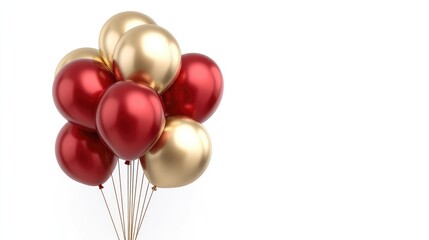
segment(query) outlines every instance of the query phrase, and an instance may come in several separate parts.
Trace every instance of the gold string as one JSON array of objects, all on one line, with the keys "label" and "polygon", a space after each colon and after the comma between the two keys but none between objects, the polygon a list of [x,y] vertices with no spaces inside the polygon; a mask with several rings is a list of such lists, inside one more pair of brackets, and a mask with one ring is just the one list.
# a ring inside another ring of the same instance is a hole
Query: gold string
[{"label": "gold string", "polygon": [[118,198],[116,186],[114,179],[113,174],[111,174],[111,178],[114,190],[116,201],[117,206],[119,214],[119,216],[122,228],[122,232],[125,240],[125,234],[124,221],[121,214],[121,211]]},{"label": "gold string", "polygon": [[138,227],[135,239],[137,239],[139,233],[141,228],[146,214],[148,209],[154,192],[157,191],[157,187],[155,186],[153,186],[152,189],[148,202],[148,204],[147,204],[144,212]]},{"label": "gold string", "polygon": [[113,218],[109,207],[104,194],[102,185],[99,186],[99,187],[104,200],[106,206],[111,220],[115,230],[115,232],[117,236],[118,240],[120,240],[120,238],[115,224]]}]

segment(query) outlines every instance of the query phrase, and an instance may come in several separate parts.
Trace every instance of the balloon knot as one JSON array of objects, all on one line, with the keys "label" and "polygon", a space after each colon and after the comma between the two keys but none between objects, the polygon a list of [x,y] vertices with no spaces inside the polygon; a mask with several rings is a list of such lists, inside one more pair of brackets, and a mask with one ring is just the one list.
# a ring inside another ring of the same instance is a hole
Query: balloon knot
[{"label": "balloon knot", "polygon": [[153,191],[157,191],[157,187],[155,186],[153,186],[152,189]]},{"label": "balloon knot", "polygon": [[130,161],[126,160],[128,161],[125,161],[125,165],[130,165]]},{"label": "balloon knot", "polygon": [[103,185],[99,184],[101,185],[98,186],[101,191],[104,187],[103,186]]}]

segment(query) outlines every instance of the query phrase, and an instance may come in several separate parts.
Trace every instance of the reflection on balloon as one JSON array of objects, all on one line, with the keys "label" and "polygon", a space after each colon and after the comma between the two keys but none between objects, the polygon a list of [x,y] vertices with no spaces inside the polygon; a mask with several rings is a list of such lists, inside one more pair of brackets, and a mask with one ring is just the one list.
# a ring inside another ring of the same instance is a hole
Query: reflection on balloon
[{"label": "reflection on balloon", "polygon": [[178,187],[186,185],[194,181],[199,178],[208,166],[211,154],[211,142],[208,134],[201,124],[188,118],[174,117],[167,118],[165,129],[157,143],[141,159],[142,165],[145,170],[146,176],[153,185],[166,188],[171,187]]},{"label": "reflection on balloon", "polygon": [[71,178],[81,183],[93,186],[97,186],[104,183],[110,176],[117,163],[117,157],[108,149],[103,144],[96,133],[86,131],[70,123],[66,123],[59,133],[57,138],[55,147],[57,160],[62,170]]},{"label": "reflection on balloon", "polygon": [[116,46],[113,55],[113,69],[117,79],[124,80],[133,80],[133,81],[146,84],[160,93],[171,84],[177,75],[180,69],[181,55],[180,49],[178,44],[174,37],[165,29],[156,25],[143,25],[134,28],[125,33]]},{"label": "reflection on balloon", "polygon": [[152,88],[129,81],[122,81],[116,83],[106,91],[100,101],[96,114],[97,130],[104,141],[119,158],[126,160],[134,160],[144,155],[147,150],[156,142],[162,132],[165,121],[162,105],[158,96]]},{"label": "reflection on balloon", "polygon": [[95,116],[97,105],[103,91],[109,87],[114,81],[114,75],[109,71],[105,65],[94,60],[84,59],[80,59],[67,64],[56,76],[53,87],[53,95],[55,104],[60,113],[69,121],[87,129],[92,130],[96,130],[95,121]]},{"label": "reflection on balloon", "polygon": [[129,30],[135,27],[146,24],[156,24],[150,17],[138,12],[128,11],[126,12],[122,12],[111,17],[104,25],[100,33],[99,38],[99,45],[101,56],[107,66],[112,67],[112,58],[115,47],[121,37]]},{"label": "reflection on balloon", "polygon": [[213,60],[202,54],[191,53],[182,55],[182,64],[179,75],[173,83],[162,95],[165,106],[165,111],[168,116],[187,116],[199,122],[203,122],[209,118],[214,113],[220,102],[223,91],[223,79],[219,68]]},{"label": "reflection on balloon", "polygon": [[103,61],[100,56],[100,54],[98,50],[93,48],[80,48],[70,52],[61,59],[55,71],[55,75],[57,75],[60,70],[67,64],[73,61],[81,59],[88,59],[95,60],[101,63],[103,63]]}]

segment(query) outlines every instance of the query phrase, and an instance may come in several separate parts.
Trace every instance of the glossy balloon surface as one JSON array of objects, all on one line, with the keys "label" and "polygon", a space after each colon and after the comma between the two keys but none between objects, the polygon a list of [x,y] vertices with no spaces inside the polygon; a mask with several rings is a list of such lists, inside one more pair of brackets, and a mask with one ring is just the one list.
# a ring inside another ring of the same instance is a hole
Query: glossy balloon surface
[{"label": "glossy balloon surface", "polygon": [[116,83],[107,90],[100,101],[96,116],[97,120],[97,128],[101,137],[117,156],[125,160],[135,160],[142,156],[156,141],[162,132],[165,122],[164,112],[158,95],[149,87],[129,81],[122,81]]},{"label": "glossy balloon surface", "polygon": [[93,186],[97,186],[107,181],[115,167],[117,162],[117,158],[102,142],[96,133],[84,130],[71,123],[66,123],[59,133],[56,140],[55,150],[58,163],[63,171],[71,178],[81,183]]}]

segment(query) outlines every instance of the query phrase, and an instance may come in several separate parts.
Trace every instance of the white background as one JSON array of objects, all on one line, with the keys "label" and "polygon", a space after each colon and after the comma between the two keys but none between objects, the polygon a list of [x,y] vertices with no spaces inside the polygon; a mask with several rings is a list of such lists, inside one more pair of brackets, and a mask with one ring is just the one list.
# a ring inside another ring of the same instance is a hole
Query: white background
[{"label": "white background", "polygon": [[205,174],[194,184],[178,189],[161,189],[156,194],[144,225],[143,239],[163,240],[196,239],[289,239],[294,240],[335,239],[429,239],[429,3],[425,1],[364,0],[358,1],[206,1],[196,0],[166,1],[92,1],[2,0],[0,7],[0,239],[71,239],[116,239],[98,190],[72,181],[57,166],[54,151],[56,134],[65,122],[53,104],[51,90],[56,63],[69,51],[82,47],[97,47],[99,29],[109,17],[124,10],[134,10],[146,13],[175,36],[184,52],[199,52],[208,55],[218,63],[224,75],[225,89],[222,103],[213,117],[205,123],[213,141],[213,154],[211,164]]}]

